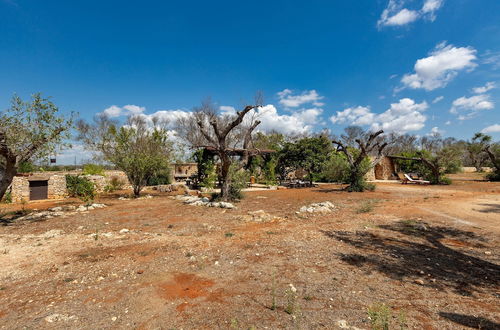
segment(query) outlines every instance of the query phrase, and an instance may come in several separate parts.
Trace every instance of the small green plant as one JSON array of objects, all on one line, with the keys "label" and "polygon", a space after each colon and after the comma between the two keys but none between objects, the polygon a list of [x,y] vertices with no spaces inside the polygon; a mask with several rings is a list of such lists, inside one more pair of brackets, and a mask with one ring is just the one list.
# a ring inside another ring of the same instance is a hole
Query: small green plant
[{"label": "small green plant", "polygon": [[83,167],[83,171],[82,171],[84,175],[99,175],[104,176],[105,174],[105,172],[103,166],[98,165],[94,164],[85,164]]},{"label": "small green plant", "polygon": [[376,200],[363,200],[361,204],[356,210],[356,213],[367,213],[372,212],[378,201]]},{"label": "small green plant", "polygon": [[26,214],[29,212],[26,210],[27,201],[23,198],[21,198],[21,214],[25,215]]},{"label": "small green plant", "polygon": [[372,329],[375,330],[389,330],[390,325],[391,313],[391,309],[387,305],[378,303],[373,305],[368,308],[368,316],[370,320]]},{"label": "small green plant", "polygon": [[66,175],[66,183],[68,192],[71,197],[77,197],[79,198],[88,205],[93,201],[96,195],[96,191],[94,183],[86,178],[81,176]]},{"label": "small green plant", "polygon": [[116,176],[112,176],[114,177],[111,177],[108,183],[104,188],[104,191],[107,192],[114,192],[114,191],[123,189],[124,183],[122,179]]},{"label": "small green plant", "polygon": [[229,238],[234,236],[235,234],[230,232],[226,232],[225,234],[226,235],[224,236]]},{"label": "small green plant", "polygon": [[11,191],[7,191],[4,196],[3,202],[7,204],[13,203],[12,202],[12,195]]}]

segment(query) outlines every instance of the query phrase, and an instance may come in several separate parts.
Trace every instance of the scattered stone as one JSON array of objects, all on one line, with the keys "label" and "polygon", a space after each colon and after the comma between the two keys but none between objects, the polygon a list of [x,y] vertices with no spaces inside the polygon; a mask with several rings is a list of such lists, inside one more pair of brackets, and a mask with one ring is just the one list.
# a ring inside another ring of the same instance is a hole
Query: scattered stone
[{"label": "scattered stone", "polygon": [[144,270],[140,269],[142,270],[138,270],[137,273],[138,274],[143,274],[144,272]]},{"label": "scattered stone", "polygon": [[420,285],[424,285],[424,281],[420,279],[417,279],[413,281],[415,282],[415,283]]},{"label": "scattered stone", "polygon": [[47,238],[52,238],[60,235],[65,232],[62,231],[64,230],[53,229],[51,230],[50,230],[41,235],[42,237]]},{"label": "scattered stone", "polygon": [[120,230],[119,233],[123,233],[121,234],[125,233],[129,233],[131,231],[128,229],[124,228]]},{"label": "scattered stone", "polygon": [[331,212],[335,210],[335,207],[331,202],[327,201],[326,202],[314,203],[307,206],[304,206],[300,208],[299,212],[302,213],[327,213]]},{"label": "scattered stone", "polygon": [[49,323],[52,323],[60,321],[68,321],[73,320],[78,318],[74,315],[69,316],[62,314],[56,314],[58,313],[50,315],[46,317],[45,316],[45,321]]},{"label": "scattered stone", "polygon": [[55,212],[59,212],[63,211],[63,208],[59,206],[60,207],[54,207],[49,209],[49,211]]},{"label": "scattered stone", "polygon": [[215,207],[229,209],[233,209],[237,208],[231,203],[225,202],[210,202],[208,198],[204,197],[200,197],[187,195],[179,195],[175,197],[175,199],[183,201],[183,203],[189,205],[198,206]]},{"label": "scattered stone", "polygon": [[276,220],[281,220],[282,218],[275,216],[272,215],[268,213],[263,210],[259,210],[255,211],[250,211],[245,215],[239,218],[245,221],[262,222],[266,222]]},{"label": "scattered stone", "polygon": [[491,251],[485,251],[484,254],[489,255],[493,254],[492,253]]}]

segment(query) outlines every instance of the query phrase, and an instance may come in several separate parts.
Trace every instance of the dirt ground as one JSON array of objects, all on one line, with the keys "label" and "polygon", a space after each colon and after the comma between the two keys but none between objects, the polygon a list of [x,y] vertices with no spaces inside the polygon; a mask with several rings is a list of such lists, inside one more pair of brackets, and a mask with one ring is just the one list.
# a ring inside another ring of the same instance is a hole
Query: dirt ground
[{"label": "dirt ground", "polygon": [[[232,210],[186,205],[165,194],[150,199],[119,200],[115,197],[100,197],[108,207],[64,217],[57,217],[41,221],[12,221],[0,226],[0,329],[123,329],[341,329],[370,329],[371,325],[367,310],[383,303],[391,309],[391,329],[400,329],[401,322],[411,329],[500,329],[500,184],[477,181],[480,177],[473,174],[456,175],[452,186],[426,186],[378,183],[376,192],[352,193],[341,191],[339,185],[322,185],[312,188],[251,192]],[[337,207],[332,213],[308,215],[296,213],[302,206],[321,201],[331,201]],[[276,218],[254,221],[247,212],[262,210]],[[28,203],[27,208],[44,209],[61,203]],[[6,211],[21,207],[1,205]]]}]

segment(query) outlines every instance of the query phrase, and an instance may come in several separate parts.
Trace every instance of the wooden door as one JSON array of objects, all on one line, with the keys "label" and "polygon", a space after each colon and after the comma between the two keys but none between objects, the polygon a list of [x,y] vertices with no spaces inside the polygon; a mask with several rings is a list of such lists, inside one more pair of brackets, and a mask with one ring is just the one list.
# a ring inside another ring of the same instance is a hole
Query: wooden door
[{"label": "wooden door", "polygon": [[48,183],[47,179],[42,181],[31,181],[29,182],[30,192],[30,200],[38,200],[47,199],[48,197]]}]

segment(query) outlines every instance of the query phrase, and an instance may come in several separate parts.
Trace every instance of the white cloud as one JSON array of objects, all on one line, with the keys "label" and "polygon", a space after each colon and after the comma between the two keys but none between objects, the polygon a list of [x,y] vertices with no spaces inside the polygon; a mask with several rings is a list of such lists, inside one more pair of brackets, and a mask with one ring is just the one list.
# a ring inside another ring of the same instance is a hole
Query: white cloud
[{"label": "white cloud", "polygon": [[377,23],[378,27],[387,26],[403,26],[422,18],[434,21],[436,17],[436,11],[441,8],[445,0],[424,0],[421,9],[409,9],[404,7],[407,1],[403,0],[389,0],[387,7],[383,11],[380,18]]},{"label": "white cloud", "polygon": [[236,109],[234,107],[230,106],[220,106],[219,108],[221,111],[223,115],[232,115],[236,114]]},{"label": "white cloud", "polygon": [[394,26],[405,25],[414,21],[418,19],[418,12],[404,8],[394,15],[386,18],[383,22],[382,24],[388,26]]},{"label": "white cloud", "polygon": [[117,105],[112,105],[104,110],[102,113],[106,115],[111,118],[119,117],[120,116],[125,116],[143,114],[146,109],[145,107],[141,107],[136,105],[126,105],[122,107],[116,106]]},{"label": "white cloud", "polygon": [[436,11],[443,5],[444,1],[445,0],[426,0],[423,5],[423,6],[421,10],[422,14],[427,18],[432,21],[434,21],[436,17]]},{"label": "white cloud", "polygon": [[455,47],[452,45],[448,45],[444,42],[437,45],[435,49],[427,57],[417,60],[414,66],[415,73],[409,74],[405,74],[401,80],[405,87],[413,89],[418,89],[422,88],[428,91],[444,87],[458,74],[458,72],[465,69],[470,70],[474,69],[478,65],[474,62],[477,58],[475,49],[471,47]]},{"label": "white cloud", "polygon": [[430,132],[430,133],[426,134],[429,136],[438,135],[442,135],[446,132],[445,131],[440,129],[437,127],[433,127]]},{"label": "white cloud", "polygon": [[372,131],[382,129],[386,132],[398,132],[403,133],[411,131],[416,131],[421,129],[425,126],[425,122],[427,118],[423,113],[428,107],[427,102],[417,103],[412,99],[403,98],[397,103],[393,103],[389,109],[380,114],[372,113],[370,107],[362,107],[348,108],[329,118],[333,123],[338,124],[346,123],[354,125],[370,125]]},{"label": "white cloud", "polygon": [[485,128],[480,132],[484,133],[500,133],[500,124],[495,124],[490,126],[489,126]]},{"label": "white cloud", "polygon": [[448,121],[445,122],[445,125],[451,125],[452,123],[452,122],[448,120]]},{"label": "white cloud", "polygon": [[496,86],[495,82],[487,82],[484,86],[478,87],[476,87],[472,89],[473,93],[478,94],[482,94],[487,92],[490,90],[495,88]]},{"label": "white cloud", "polygon": [[285,89],[277,94],[279,98],[279,103],[284,106],[288,108],[296,108],[302,106],[302,105],[311,103],[313,105],[319,107],[325,105],[319,101],[324,98],[318,94],[316,90],[304,91],[300,94],[294,95],[293,91],[289,89]]},{"label": "white cloud", "polygon": [[439,96],[435,98],[432,102],[434,104],[435,104],[443,100],[444,98],[444,96]]},{"label": "white cloud", "polygon": [[461,97],[452,102],[452,107],[449,112],[453,114],[458,114],[461,112],[465,112],[465,114],[459,115],[458,120],[464,120],[472,118],[480,111],[485,110],[490,110],[494,108],[494,103],[490,99],[490,95],[484,94],[480,94],[469,97]]},{"label": "white cloud", "polygon": [[257,130],[269,132],[274,130],[286,134],[300,134],[310,132],[314,130],[315,126],[321,123],[321,117],[323,110],[319,108],[314,108],[297,111],[290,115],[280,115],[274,105],[270,104],[251,111],[254,113],[249,113],[250,116],[255,115],[255,117],[262,121]]}]

